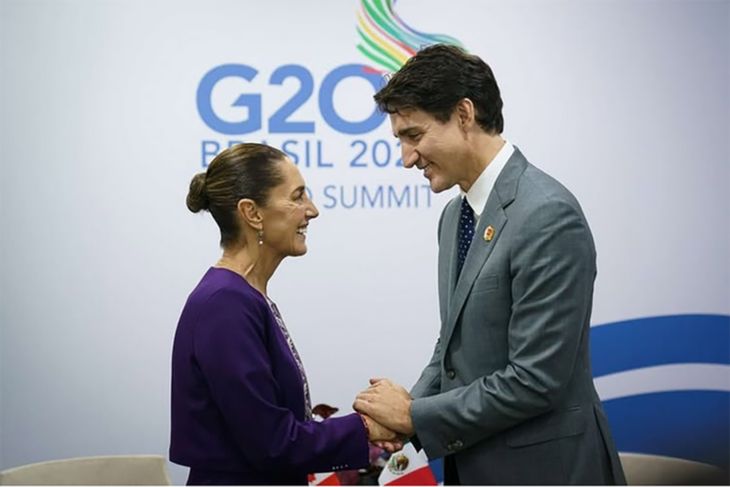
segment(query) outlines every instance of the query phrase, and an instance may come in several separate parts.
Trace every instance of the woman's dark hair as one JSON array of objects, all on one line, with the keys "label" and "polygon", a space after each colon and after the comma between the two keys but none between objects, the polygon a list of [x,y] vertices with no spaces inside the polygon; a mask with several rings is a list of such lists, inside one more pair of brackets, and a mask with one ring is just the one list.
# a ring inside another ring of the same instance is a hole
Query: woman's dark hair
[{"label": "woman's dark hair", "polygon": [[238,241],[241,231],[236,214],[238,202],[242,199],[250,199],[262,206],[266,205],[271,189],[284,181],[278,163],[287,157],[282,151],[266,145],[253,143],[245,143],[232,146],[218,154],[208,166],[207,171],[196,174],[192,179],[186,201],[188,209],[195,213],[205,209],[211,213],[221,232],[220,245],[225,248]]},{"label": "woman's dark hair", "polygon": [[380,110],[387,113],[395,113],[402,109],[420,109],[430,114],[442,123],[449,120],[457,103],[464,98],[468,98],[474,103],[477,122],[483,130],[491,134],[500,134],[503,130],[502,101],[499,89],[491,69],[483,60],[476,56],[467,53],[459,47],[442,44],[436,44],[423,49],[405,63],[403,67],[392,76],[387,83],[374,97]]}]

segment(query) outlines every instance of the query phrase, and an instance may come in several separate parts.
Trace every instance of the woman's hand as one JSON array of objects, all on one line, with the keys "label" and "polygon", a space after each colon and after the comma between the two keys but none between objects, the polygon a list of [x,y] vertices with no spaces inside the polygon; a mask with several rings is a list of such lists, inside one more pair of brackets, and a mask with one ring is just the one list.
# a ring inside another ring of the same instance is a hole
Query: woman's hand
[{"label": "woman's hand", "polygon": [[403,448],[403,444],[402,440],[395,440],[393,441],[380,441],[375,443],[375,445],[383,449],[389,453],[393,453],[399,451]]},{"label": "woman's hand", "polygon": [[366,426],[369,441],[374,443],[379,442],[386,442],[391,443],[399,441],[399,437],[397,433],[385,427],[368,416],[364,414],[360,414]]}]

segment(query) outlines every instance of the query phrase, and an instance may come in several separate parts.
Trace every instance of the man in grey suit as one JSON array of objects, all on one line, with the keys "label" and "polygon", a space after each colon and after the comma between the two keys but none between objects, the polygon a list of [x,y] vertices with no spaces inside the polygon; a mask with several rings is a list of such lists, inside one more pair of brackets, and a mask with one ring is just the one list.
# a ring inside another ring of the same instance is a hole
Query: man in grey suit
[{"label": "man in grey suit", "polygon": [[596,255],[591,232],[578,202],[561,184],[529,163],[521,152],[503,139],[502,100],[490,67],[479,58],[453,46],[437,45],[423,49],[406,63],[374,97],[380,109],[390,114],[391,127],[401,143],[404,166],[419,168],[437,193],[458,185],[462,192],[445,206],[438,225],[438,281],[441,327],[433,356],[410,392],[386,379],[374,379],[355,401],[355,409],[411,439],[432,458],[445,457],[446,484],[624,484],[625,480],[601,403],[593,385],[589,352],[589,325],[596,268]]}]

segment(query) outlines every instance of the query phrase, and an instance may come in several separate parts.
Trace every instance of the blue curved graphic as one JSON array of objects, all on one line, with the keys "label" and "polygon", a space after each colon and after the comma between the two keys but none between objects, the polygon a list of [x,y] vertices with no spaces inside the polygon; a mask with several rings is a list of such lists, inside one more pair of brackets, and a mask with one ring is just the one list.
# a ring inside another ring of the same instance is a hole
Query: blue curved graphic
[{"label": "blue curved graphic", "polygon": [[728,468],[730,447],[730,393],[719,391],[674,391],[639,395],[605,401],[604,407],[612,427],[612,433],[620,451],[670,456],[692,460]]},{"label": "blue curved graphic", "polygon": [[[727,470],[730,466],[730,390],[702,390],[699,386],[697,390],[674,390],[628,395],[603,401],[617,447],[621,451],[678,457],[719,466]],[[730,365],[730,316],[693,314],[643,318],[602,325],[591,329],[591,351],[594,378],[660,365],[705,364]]]},{"label": "blue curved graphic", "polygon": [[701,363],[730,364],[730,315],[672,315],[628,320],[591,328],[591,351],[594,378],[607,374],[644,367],[674,363]]}]

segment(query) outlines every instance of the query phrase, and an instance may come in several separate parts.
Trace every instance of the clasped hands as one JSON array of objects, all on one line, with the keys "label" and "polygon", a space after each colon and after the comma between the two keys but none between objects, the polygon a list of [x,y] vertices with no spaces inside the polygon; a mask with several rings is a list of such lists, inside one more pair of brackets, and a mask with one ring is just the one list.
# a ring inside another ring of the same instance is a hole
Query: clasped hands
[{"label": "clasped hands", "polygon": [[404,440],[414,434],[414,430],[410,412],[412,400],[409,393],[401,386],[387,379],[373,377],[370,381],[370,386],[358,394],[353,404],[353,408],[362,415],[367,424],[369,432],[369,440],[389,452],[393,452],[401,449]]}]

